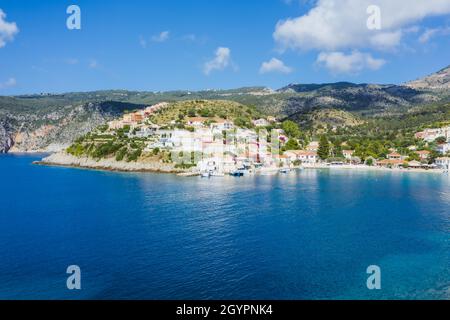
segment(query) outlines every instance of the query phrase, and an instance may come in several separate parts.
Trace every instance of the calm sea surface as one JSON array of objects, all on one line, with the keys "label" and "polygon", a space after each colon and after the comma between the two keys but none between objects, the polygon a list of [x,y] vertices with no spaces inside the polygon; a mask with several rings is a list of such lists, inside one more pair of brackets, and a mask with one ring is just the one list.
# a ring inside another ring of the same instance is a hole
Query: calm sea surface
[{"label": "calm sea surface", "polygon": [[[117,173],[31,165],[39,156],[0,155],[0,299],[292,299],[450,299],[450,176],[413,173],[350,172],[343,170],[306,170],[288,175],[235,178],[183,178],[170,175],[134,173]],[[78,265],[81,269],[82,291],[69,291],[66,287],[68,265]],[[381,269],[381,290],[369,291],[366,286],[368,265],[378,265]]]}]

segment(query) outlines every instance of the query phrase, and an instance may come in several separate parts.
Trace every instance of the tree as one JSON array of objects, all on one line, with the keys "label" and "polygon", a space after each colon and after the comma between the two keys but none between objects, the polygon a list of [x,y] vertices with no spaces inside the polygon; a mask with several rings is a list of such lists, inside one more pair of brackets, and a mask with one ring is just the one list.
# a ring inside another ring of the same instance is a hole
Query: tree
[{"label": "tree", "polygon": [[301,134],[300,128],[299,128],[298,124],[290,120],[287,120],[282,123],[282,128],[287,135],[291,138],[299,138]]},{"label": "tree", "polygon": [[299,150],[300,148],[300,147],[297,140],[292,138],[290,139],[289,139],[285,146],[285,150]]},{"label": "tree", "polygon": [[435,141],[437,144],[441,144],[446,143],[447,140],[446,137],[442,136],[443,137],[439,137],[435,139]]},{"label": "tree", "polygon": [[199,111],[201,112],[199,112],[201,117],[213,117],[214,115],[209,109],[205,108],[204,108]]},{"label": "tree", "polygon": [[191,117],[195,117],[196,115],[196,110],[194,109],[190,109],[188,112],[188,116]]},{"label": "tree", "polygon": [[319,142],[318,154],[320,158],[320,159],[325,160],[329,157],[330,151],[330,145],[328,140],[324,134],[320,139]]}]

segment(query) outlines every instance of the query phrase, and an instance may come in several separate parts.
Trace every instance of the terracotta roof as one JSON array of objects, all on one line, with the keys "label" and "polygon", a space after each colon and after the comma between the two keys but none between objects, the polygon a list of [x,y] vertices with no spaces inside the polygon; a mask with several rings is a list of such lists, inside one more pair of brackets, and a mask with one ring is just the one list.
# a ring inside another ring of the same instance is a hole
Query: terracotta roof
[{"label": "terracotta roof", "polygon": [[312,151],[296,150],[293,152],[299,156],[317,156],[317,153]]},{"label": "terracotta roof", "polygon": [[230,120],[218,118],[216,118],[213,120],[217,123],[232,123]]},{"label": "terracotta roof", "polygon": [[394,165],[398,164],[402,164],[407,163],[403,160],[398,160],[387,159],[379,161],[378,160],[377,164],[386,164],[386,165],[390,164]]},{"label": "terracotta roof", "polygon": [[431,152],[426,150],[422,150],[420,151],[416,151],[417,154],[430,154]]},{"label": "terracotta roof", "polygon": [[415,167],[419,166],[423,166],[422,165],[420,162],[416,161],[411,161],[407,164],[410,166],[417,166]]}]

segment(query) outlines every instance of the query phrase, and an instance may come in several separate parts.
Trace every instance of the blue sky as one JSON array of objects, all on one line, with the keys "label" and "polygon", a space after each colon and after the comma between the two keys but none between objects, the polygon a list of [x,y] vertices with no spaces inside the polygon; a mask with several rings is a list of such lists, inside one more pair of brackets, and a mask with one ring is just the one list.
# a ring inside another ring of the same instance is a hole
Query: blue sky
[{"label": "blue sky", "polygon": [[[347,0],[343,1],[329,0],[310,1],[306,0],[177,0],[127,1],[115,0],[101,1],[1,0],[0,8],[0,95],[48,92],[90,91],[101,89],[119,89],[161,91],[182,89],[193,90],[216,88],[233,88],[258,85],[278,88],[290,83],[308,83],[345,81],[375,83],[401,83],[436,71],[450,64],[450,0]],[[69,30],[66,26],[67,6],[77,4],[81,10],[81,30]],[[381,30],[369,30],[365,23],[370,16],[365,9],[371,4],[376,4],[381,10]]]}]

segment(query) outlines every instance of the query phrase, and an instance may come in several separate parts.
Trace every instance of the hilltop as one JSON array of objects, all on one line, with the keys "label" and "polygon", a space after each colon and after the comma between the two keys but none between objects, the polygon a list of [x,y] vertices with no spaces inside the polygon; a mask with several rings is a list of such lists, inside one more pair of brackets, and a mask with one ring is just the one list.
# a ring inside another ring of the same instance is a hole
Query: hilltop
[{"label": "hilltop", "polygon": [[180,120],[181,122],[187,118],[200,117],[212,119],[225,119],[234,122],[238,121],[245,124],[250,125],[251,120],[261,116],[261,113],[253,106],[247,106],[233,101],[219,100],[190,100],[172,103],[168,107],[152,116],[150,119],[154,124],[161,125]]},{"label": "hilltop", "polygon": [[[275,124],[276,119],[267,120],[260,118],[261,114],[253,107],[242,105],[236,102],[220,100],[190,100],[181,102],[161,103],[128,112],[104,125],[99,126],[86,134],[77,138],[73,144],[64,151],[45,159],[43,163],[78,166],[93,168],[105,168],[113,170],[122,169],[128,171],[140,170],[166,172],[183,172],[198,164],[198,160],[194,163],[193,159],[216,153],[224,144],[225,137],[247,142],[256,136],[256,131],[252,130],[257,126]],[[246,154],[247,150],[245,146],[241,148],[230,147],[228,152],[236,154]],[[177,161],[177,155],[187,153],[189,160]],[[229,137],[225,132],[230,133]]]},{"label": "hilltop", "polygon": [[423,78],[413,81],[406,83],[406,87],[407,86],[414,89],[421,89],[444,90],[450,90],[450,66],[449,66],[437,72]]}]

